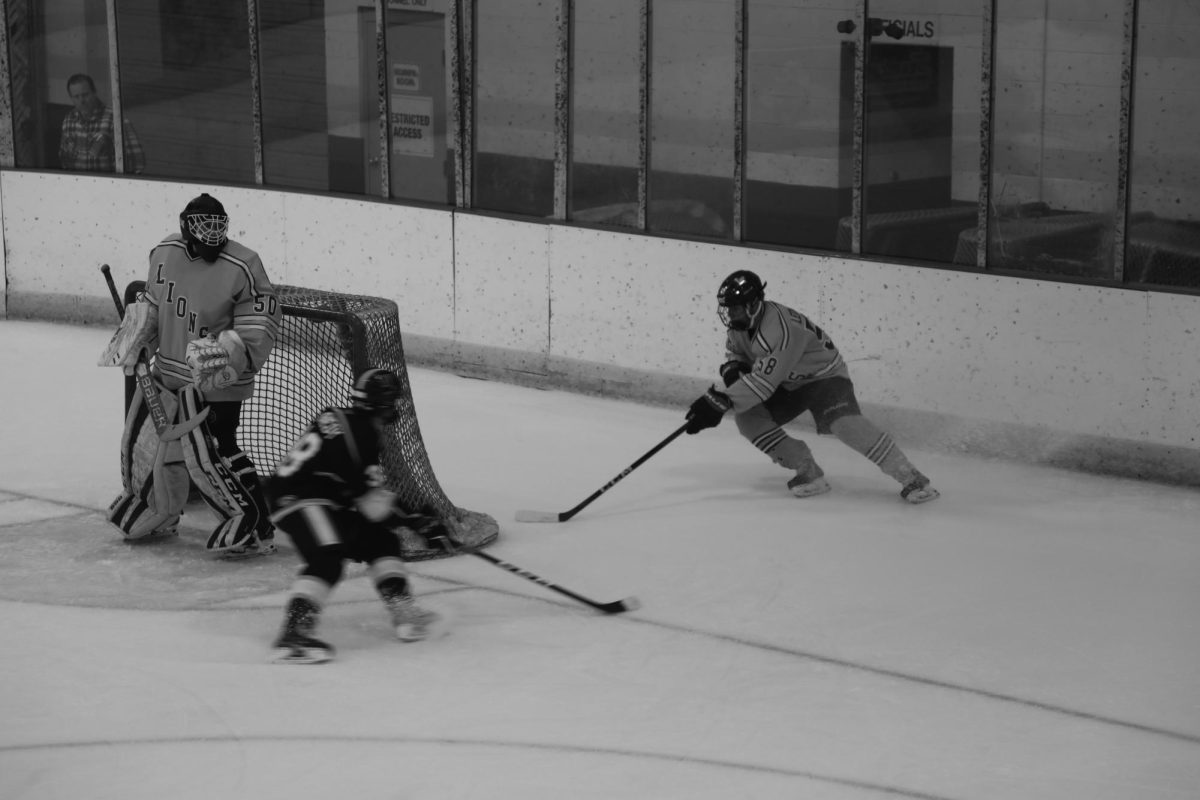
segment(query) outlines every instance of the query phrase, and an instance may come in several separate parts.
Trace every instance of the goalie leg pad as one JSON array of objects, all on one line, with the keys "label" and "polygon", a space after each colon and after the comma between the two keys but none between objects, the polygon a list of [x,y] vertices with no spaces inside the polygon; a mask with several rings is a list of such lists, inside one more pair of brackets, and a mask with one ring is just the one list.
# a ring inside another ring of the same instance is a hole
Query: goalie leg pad
[{"label": "goalie leg pad", "polygon": [[[220,522],[211,534],[207,543],[208,550],[225,550],[250,542],[260,521],[259,509],[239,474],[219,452],[207,422],[189,431],[181,442],[187,470],[206,502],[220,518]],[[179,391],[180,415],[183,421],[193,418],[204,409],[198,393],[194,386],[187,386]]]},{"label": "goalie leg pad", "polygon": [[[161,441],[150,418],[141,388],[137,386],[132,396],[121,443],[122,492],[111,504],[106,518],[129,539],[140,538],[172,525],[182,512],[187,500],[189,481],[178,443]],[[168,393],[162,395],[173,418],[176,408],[173,396]]]}]

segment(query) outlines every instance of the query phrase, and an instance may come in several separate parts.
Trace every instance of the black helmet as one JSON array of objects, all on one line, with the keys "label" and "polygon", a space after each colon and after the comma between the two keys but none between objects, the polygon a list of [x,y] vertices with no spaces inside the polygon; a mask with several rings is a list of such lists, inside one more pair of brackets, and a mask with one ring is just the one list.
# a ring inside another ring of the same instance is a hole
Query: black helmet
[{"label": "black helmet", "polygon": [[374,413],[385,423],[395,422],[399,417],[397,402],[402,396],[403,391],[401,382],[397,374],[387,369],[369,368],[359,375],[355,381],[351,393],[353,406]]},{"label": "black helmet", "polygon": [[726,327],[733,330],[749,330],[759,321],[763,308],[765,283],[753,272],[746,270],[738,270],[729,275],[720,285],[717,295],[719,317]]},{"label": "black helmet", "polygon": [[180,228],[190,253],[194,256],[199,256],[209,263],[214,263],[228,240],[228,229],[229,219],[222,204],[209,194],[204,193],[190,201],[180,215]]}]

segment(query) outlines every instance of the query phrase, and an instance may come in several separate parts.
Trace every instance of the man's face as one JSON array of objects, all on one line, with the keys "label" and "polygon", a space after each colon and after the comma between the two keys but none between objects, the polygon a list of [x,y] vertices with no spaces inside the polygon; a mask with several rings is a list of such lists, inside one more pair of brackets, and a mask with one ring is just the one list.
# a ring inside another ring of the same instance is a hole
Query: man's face
[{"label": "man's face", "polygon": [[81,81],[71,84],[68,88],[71,101],[79,112],[86,115],[90,115],[100,108],[101,103],[95,91],[89,83]]}]

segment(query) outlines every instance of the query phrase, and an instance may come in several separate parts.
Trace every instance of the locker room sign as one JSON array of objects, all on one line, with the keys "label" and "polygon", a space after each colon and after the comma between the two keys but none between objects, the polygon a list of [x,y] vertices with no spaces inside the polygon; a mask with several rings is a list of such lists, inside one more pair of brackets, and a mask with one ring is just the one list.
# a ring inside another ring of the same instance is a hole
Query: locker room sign
[{"label": "locker room sign", "polygon": [[391,99],[391,115],[390,124],[392,144],[391,154],[434,158],[433,113],[433,98],[428,96],[400,95],[392,94]]}]

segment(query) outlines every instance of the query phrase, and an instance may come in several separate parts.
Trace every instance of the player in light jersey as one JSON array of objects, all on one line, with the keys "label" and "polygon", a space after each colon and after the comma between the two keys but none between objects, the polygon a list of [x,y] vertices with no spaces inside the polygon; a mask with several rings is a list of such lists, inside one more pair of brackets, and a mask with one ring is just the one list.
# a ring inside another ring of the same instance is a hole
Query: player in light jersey
[{"label": "player in light jersey", "polygon": [[754,272],[739,270],[727,277],[718,289],[718,313],[727,330],[726,359],[720,369],[724,392],[714,387],[692,404],[687,415],[689,435],[717,425],[726,411],[732,410],[740,433],[775,462],[796,472],[787,484],[794,496],[805,497],[829,492],[831,488],[806,443],[787,435],[782,426],[807,411],[812,411],[818,433],[831,433],[854,450],[860,452],[902,485],[901,496],[910,503],[923,503],[940,496],[926,477],[914,467],[891,436],[861,414],[845,361],[829,336],[808,317],[782,304],[764,299],[765,285]]},{"label": "player in light jersey", "polygon": [[363,561],[391,617],[396,636],[403,641],[417,641],[438,634],[443,626],[440,615],[415,604],[402,558],[398,527],[414,530],[432,543],[453,550],[456,544],[438,518],[404,509],[396,495],[384,487],[385,473],[380,464],[381,440],[388,425],[397,421],[402,386],[395,372],[374,368],[364,371],[354,382],[351,407],[326,408],[316,417],[277,466],[266,485],[278,527],[290,537],[304,563],[292,586],[282,627],[274,645],[272,659],[278,663],[319,663],[333,659],[334,648],[314,635],[322,607],[342,576],[345,560]]},{"label": "player in light jersey", "polygon": [[[164,239],[150,252],[145,298],[157,328],[157,346],[153,361],[154,376],[172,393],[194,382],[209,410],[206,437],[184,443],[198,468],[192,477],[218,513],[236,515],[238,522],[209,546],[232,558],[274,552],[274,532],[256,468],[237,440],[242,402],[252,395],[255,377],[274,347],[282,315],[278,300],[258,253],[228,237],[229,219],[222,204],[207,192],[191,200],[180,215],[180,232]],[[211,500],[209,489],[220,493],[215,506]],[[205,451],[208,442],[215,441],[215,453]],[[233,486],[226,479],[225,472],[232,471]]]}]

